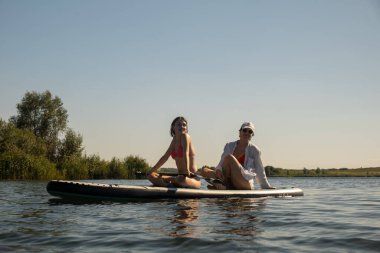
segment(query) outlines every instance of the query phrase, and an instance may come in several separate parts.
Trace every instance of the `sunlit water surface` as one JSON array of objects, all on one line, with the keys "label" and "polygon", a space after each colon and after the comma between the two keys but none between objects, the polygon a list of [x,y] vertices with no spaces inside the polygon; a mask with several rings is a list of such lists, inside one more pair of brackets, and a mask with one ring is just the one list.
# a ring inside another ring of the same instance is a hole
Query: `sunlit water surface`
[{"label": "sunlit water surface", "polygon": [[[285,198],[246,199],[141,200],[124,202],[100,202],[68,201],[50,196],[46,191],[46,182],[0,181],[0,252],[100,252],[229,252],[233,251],[248,252],[380,252],[380,178],[270,178],[270,182],[277,187],[301,187],[305,193],[305,197]],[[95,182],[135,185],[150,185],[146,180],[104,180]]]}]

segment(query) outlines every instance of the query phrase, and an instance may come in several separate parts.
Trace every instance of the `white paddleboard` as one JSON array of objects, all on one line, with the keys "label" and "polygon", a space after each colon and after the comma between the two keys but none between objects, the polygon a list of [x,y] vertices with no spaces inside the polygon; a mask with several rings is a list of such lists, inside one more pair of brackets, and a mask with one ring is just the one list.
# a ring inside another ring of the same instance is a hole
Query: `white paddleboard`
[{"label": "white paddleboard", "polygon": [[51,195],[65,198],[100,199],[113,199],[117,200],[130,199],[139,199],[148,198],[152,199],[163,198],[230,198],[234,197],[243,198],[251,198],[270,197],[303,196],[303,190],[299,188],[269,189],[257,190],[211,190],[199,189],[177,188],[156,187],[150,186],[133,186],[114,184],[103,184],[83,182],[56,180],[51,180],[47,186],[47,190]]}]

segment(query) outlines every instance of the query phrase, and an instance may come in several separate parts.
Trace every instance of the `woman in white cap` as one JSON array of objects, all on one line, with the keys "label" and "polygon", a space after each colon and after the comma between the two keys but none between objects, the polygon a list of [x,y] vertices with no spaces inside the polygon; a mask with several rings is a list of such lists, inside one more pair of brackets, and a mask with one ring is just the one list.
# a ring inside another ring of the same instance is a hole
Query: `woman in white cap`
[{"label": "woman in white cap", "polygon": [[[199,178],[190,177],[196,172],[195,157],[195,152],[190,135],[188,133],[188,125],[187,120],[183,117],[177,117],[172,122],[170,130],[170,135],[173,137],[168,149],[160,159],[153,167],[148,174],[148,178],[155,186],[168,187],[172,186],[190,188],[201,188],[201,183]],[[168,160],[170,156],[174,159],[178,170],[178,176],[169,176],[161,175],[156,171]]]},{"label": "woman in white cap", "polygon": [[258,147],[250,142],[254,134],[255,129],[253,123],[249,122],[244,122],[239,129],[239,140],[232,142],[226,144],[220,161],[215,171],[208,168],[203,168],[200,173],[203,177],[219,179],[222,183],[213,182],[214,186],[218,189],[254,190],[254,181],[255,177],[262,189],[274,189],[269,183],[267,179],[260,155],[261,152]]}]

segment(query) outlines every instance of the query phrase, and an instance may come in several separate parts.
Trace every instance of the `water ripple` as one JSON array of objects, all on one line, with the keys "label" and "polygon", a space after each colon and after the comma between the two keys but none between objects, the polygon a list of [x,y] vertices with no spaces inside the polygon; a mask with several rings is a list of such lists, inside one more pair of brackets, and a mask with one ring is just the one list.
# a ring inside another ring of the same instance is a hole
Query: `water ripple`
[{"label": "water ripple", "polygon": [[[270,181],[278,187],[293,185],[304,189],[306,196],[298,198],[225,199],[161,200],[140,200],[120,202],[100,201],[70,201],[50,197],[46,191],[46,182],[0,182],[0,252],[65,252],[74,250],[80,252],[192,252],[196,251],[203,252],[309,252],[377,252],[380,247],[380,223],[378,219],[380,195],[380,179],[376,178],[335,179],[301,178],[294,179],[282,178],[275,178]],[[115,183],[124,184],[145,184],[145,181],[121,181]]]}]

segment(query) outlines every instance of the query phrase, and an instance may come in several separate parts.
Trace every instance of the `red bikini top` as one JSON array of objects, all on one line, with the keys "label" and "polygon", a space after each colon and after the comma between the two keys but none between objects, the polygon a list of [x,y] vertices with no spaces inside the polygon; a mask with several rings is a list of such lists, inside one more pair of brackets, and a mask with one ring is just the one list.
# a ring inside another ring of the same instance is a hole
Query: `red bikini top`
[{"label": "red bikini top", "polygon": [[245,154],[241,155],[238,159],[237,157],[237,160],[242,166],[244,166],[245,156]]},{"label": "red bikini top", "polygon": [[179,158],[183,158],[183,148],[181,142],[179,146],[177,151],[176,153],[175,148],[173,148],[171,154],[171,156],[174,160],[177,156]]}]

